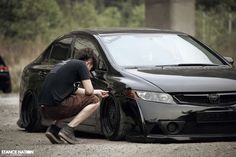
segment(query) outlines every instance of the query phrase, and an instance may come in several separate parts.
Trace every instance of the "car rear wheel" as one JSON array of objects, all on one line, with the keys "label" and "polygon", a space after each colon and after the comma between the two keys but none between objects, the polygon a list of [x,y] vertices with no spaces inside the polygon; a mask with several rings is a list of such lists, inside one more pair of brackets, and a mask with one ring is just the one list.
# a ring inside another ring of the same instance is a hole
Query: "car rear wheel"
[{"label": "car rear wheel", "polygon": [[37,104],[36,97],[32,94],[28,94],[24,99],[22,109],[22,114],[21,114],[24,128],[29,132],[38,132],[45,131],[46,127],[41,125],[41,115],[39,106]]},{"label": "car rear wheel", "polygon": [[120,140],[124,139],[131,126],[130,124],[126,122],[127,118],[121,107],[121,105],[116,102],[115,102],[114,98],[110,97],[106,99],[101,108],[101,120],[102,130],[105,136],[110,140]]}]

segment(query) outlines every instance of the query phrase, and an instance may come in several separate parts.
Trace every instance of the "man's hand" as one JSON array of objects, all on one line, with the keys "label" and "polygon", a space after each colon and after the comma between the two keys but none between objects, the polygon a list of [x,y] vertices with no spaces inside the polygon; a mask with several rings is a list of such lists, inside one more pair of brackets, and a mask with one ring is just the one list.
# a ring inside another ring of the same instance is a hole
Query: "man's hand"
[{"label": "man's hand", "polygon": [[103,98],[108,97],[109,96],[109,92],[104,90],[96,89],[98,90],[94,90],[94,94],[101,96]]},{"label": "man's hand", "polygon": [[[109,96],[109,92],[104,90],[98,89],[97,89],[93,91],[93,94],[97,95],[103,98],[108,97]],[[86,95],[85,94],[85,89],[81,88],[78,88],[75,93],[78,94]]]}]

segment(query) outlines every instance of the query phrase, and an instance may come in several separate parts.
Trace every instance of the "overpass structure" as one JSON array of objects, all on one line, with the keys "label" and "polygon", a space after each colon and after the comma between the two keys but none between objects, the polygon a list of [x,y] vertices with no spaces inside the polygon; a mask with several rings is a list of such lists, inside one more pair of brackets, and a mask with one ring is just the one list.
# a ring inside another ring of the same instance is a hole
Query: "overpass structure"
[{"label": "overpass structure", "polygon": [[164,29],[168,29],[185,32],[189,34],[194,35],[195,33],[195,0],[145,0],[145,23],[147,27],[150,27]]}]

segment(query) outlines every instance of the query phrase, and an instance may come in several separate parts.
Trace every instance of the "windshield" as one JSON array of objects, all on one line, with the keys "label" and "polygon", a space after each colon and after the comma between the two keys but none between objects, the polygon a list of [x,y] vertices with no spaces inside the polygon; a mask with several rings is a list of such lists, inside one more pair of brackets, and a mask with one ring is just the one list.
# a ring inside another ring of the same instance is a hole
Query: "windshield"
[{"label": "windshield", "polygon": [[200,65],[223,65],[222,61],[220,60],[214,55],[205,48],[191,38],[187,36],[183,35],[169,34],[115,34],[110,35],[103,35],[102,39],[114,60],[118,65],[128,67],[154,66],[173,65],[195,65],[193,64]]}]

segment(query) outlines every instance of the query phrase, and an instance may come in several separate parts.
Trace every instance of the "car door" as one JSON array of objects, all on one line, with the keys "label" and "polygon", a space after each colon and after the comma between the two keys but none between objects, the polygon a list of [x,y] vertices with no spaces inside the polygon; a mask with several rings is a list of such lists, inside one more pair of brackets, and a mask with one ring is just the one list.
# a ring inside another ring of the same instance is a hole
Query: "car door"
[{"label": "car door", "polygon": [[73,39],[72,37],[67,37],[62,39],[61,39],[52,43],[45,51],[40,58],[31,66],[29,70],[31,71],[31,81],[30,81],[34,87],[33,91],[34,89],[36,92],[37,95],[41,89],[41,85],[49,71],[54,67],[54,65],[64,60],[66,60],[69,58],[71,58],[71,46]]},{"label": "car door", "polygon": [[[95,39],[91,37],[83,35],[78,35],[75,40],[73,49],[77,49],[80,50],[85,48],[89,48],[93,49],[96,54],[99,57],[97,58],[101,58],[101,50],[100,51],[99,46]],[[99,116],[100,118],[99,108],[95,114],[94,114],[81,124],[83,127],[78,128],[81,130],[94,132],[98,132],[100,131]],[[102,79],[101,75],[99,78],[96,74],[96,72],[93,72],[91,76],[91,79],[94,89],[106,89],[106,84],[104,78]],[[100,70],[104,70],[104,65],[102,65],[101,59],[100,60]],[[74,56],[77,56],[80,51],[74,51]],[[96,71],[99,70],[98,68],[99,66],[96,69]]]}]

